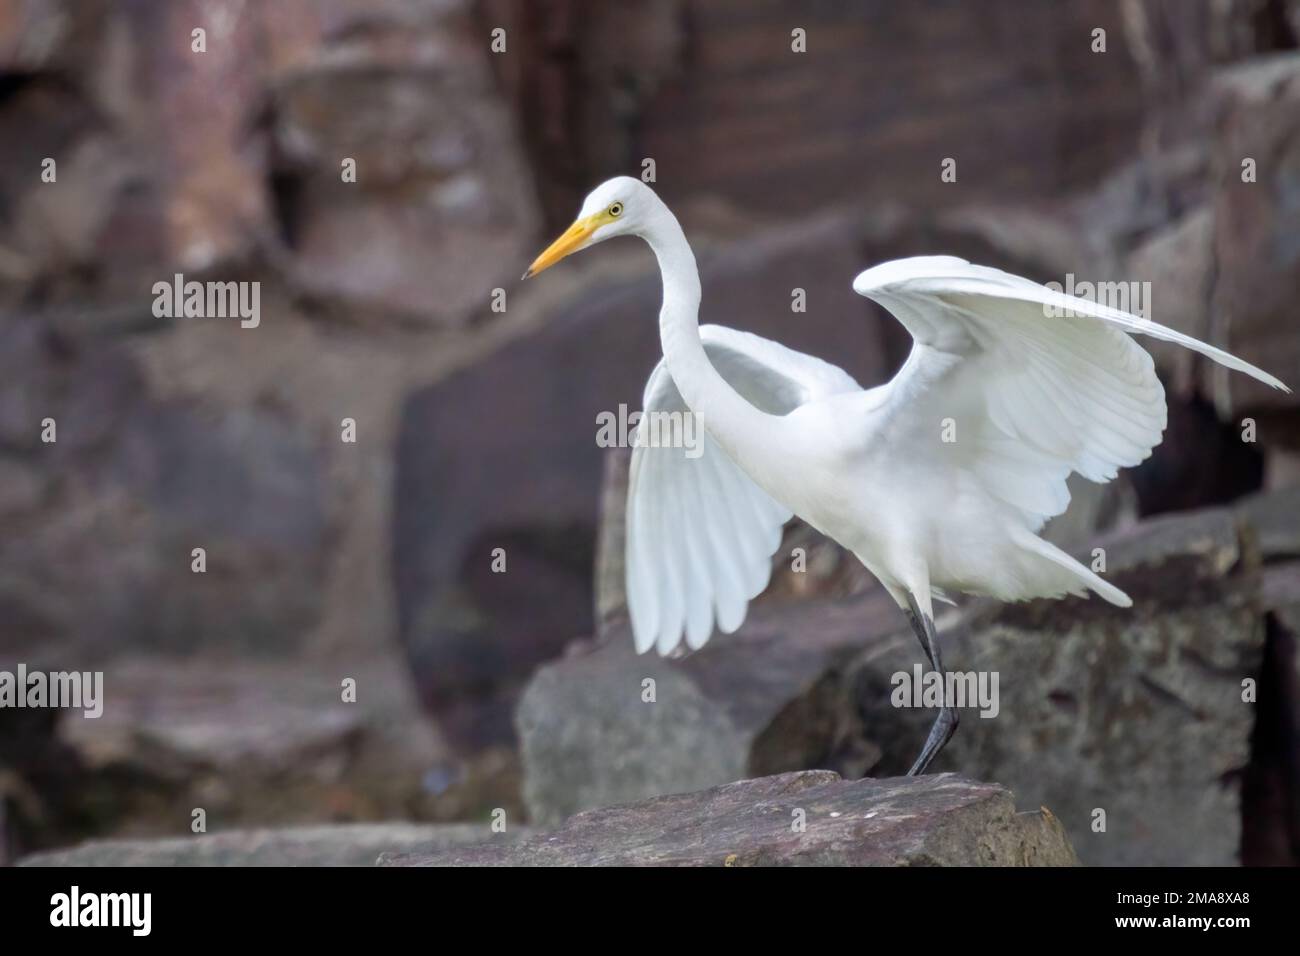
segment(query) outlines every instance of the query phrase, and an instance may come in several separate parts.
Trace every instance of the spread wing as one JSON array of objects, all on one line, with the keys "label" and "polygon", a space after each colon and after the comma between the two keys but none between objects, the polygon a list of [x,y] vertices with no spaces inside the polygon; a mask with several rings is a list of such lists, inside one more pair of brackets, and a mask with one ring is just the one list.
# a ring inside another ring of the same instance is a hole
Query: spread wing
[{"label": "spread wing", "polygon": [[[1142,462],[1159,441],[1166,424],[1165,396],[1151,357],[1132,337],[1134,333],[1180,344],[1281,390],[1286,388],[1278,379],[1222,350],[1137,316],[1055,291],[1026,279],[949,256],[902,259],[865,270],[854,282],[855,291],[881,304],[907,328],[915,342],[908,361],[885,389],[881,428],[901,451],[940,467],[965,467],[977,476],[986,489],[1021,515],[1030,531],[1064,510],[1070,501],[1065,481],[1072,470],[1098,483],[1115,478],[1118,469]],[[941,427],[950,420],[953,440],[940,442]]]},{"label": "spread wing", "polygon": [[[689,413],[662,359],[648,379],[630,470],[626,518],[626,593],[637,653],[656,647],[662,655],[676,650],[683,638],[691,650],[702,647],[716,627],[728,634],[744,621],[749,600],[758,595],[769,582],[772,556],[780,545],[783,526],[792,513],[757,486],[701,427],[692,431],[683,416]],[[760,410],[784,415],[810,400],[861,388],[848,374],[830,364],[749,333],[706,324],[699,331],[711,363],[733,388]],[[675,428],[679,447],[651,446],[654,436],[671,436]]]}]

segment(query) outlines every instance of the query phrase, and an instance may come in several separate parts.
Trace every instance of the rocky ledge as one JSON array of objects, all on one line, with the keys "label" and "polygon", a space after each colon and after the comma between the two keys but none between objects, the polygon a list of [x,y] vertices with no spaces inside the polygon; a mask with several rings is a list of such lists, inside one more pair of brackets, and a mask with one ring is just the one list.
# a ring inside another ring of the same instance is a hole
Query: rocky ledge
[{"label": "rocky ledge", "polygon": [[33,854],[18,861],[22,866],[370,866],[383,852],[431,853],[457,844],[476,844],[486,839],[507,840],[525,837],[528,831],[519,827],[494,835],[487,824],[426,824],[397,822],[326,825],[234,830],[189,837],[95,840],[70,848]]},{"label": "rocky ledge", "polygon": [[804,771],[740,781],[715,788],[579,813],[555,830],[509,844],[491,844],[382,855],[380,865],[417,866],[485,866],[656,865],[674,866],[839,865],[913,866],[930,865],[1075,866],[1077,859],[1060,823],[1047,809],[1018,813],[1010,790],[947,773],[913,778],[845,780],[832,771]]}]

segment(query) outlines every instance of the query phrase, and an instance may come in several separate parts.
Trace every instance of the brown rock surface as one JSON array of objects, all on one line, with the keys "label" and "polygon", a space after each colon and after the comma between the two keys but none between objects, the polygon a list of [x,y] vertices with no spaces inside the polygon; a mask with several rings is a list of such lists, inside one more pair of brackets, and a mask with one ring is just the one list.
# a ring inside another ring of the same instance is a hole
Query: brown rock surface
[{"label": "brown rock surface", "polygon": [[[1300,54],[1289,52],[1227,70],[1216,80],[1221,103],[1216,149],[1215,251],[1217,267],[1213,304],[1214,341],[1248,361],[1263,366],[1295,388],[1300,381],[1300,345],[1294,334],[1295,304],[1300,298],[1300,173]],[[1295,393],[1288,396],[1242,376],[1229,376],[1215,369],[1210,378],[1219,407],[1229,412],[1297,407]],[[1256,166],[1253,181],[1243,181],[1243,162],[1252,160]],[[1300,429],[1289,433],[1291,447],[1300,447]]]},{"label": "brown rock surface", "polygon": [[[354,7],[325,27],[338,40],[323,54],[279,75],[274,90],[272,141],[293,282],[313,298],[354,303],[408,321],[453,325],[490,314],[492,289],[511,286],[533,253],[539,219],[530,179],[516,143],[512,118],[497,94],[488,63],[488,45],[473,20],[469,3],[423,2],[384,5],[376,12]],[[342,180],[343,160],[356,161],[355,183]]]},{"label": "brown rock surface", "polygon": [[1058,821],[1046,810],[1018,813],[1009,790],[950,774],[910,778],[846,780],[828,771],[809,771],[741,781],[702,791],[662,797],[578,814],[556,829],[509,845],[486,845],[384,858],[382,864],[413,866],[829,866],[1070,866],[1078,862]]},{"label": "brown rock surface", "polygon": [[73,848],[30,855],[17,862],[21,866],[57,867],[61,866],[84,867],[266,866],[285,867],[312,866],[372,866],[383,853],[431,853],[457,845],[474,844],[490,839],[514,841],[528,835],[525,829],[492,836],[487,826],[474,824],[371,823],[237,830],[167,839],[105,840],[88,842]]},{"label": "brown rock surface", "polygon": [[[696,195],[713,194],[756,214],[787,216],[861,197],[933,205],[998,196],[1042,197],[1087,184],[1133,149],[1146,109],[1177,84],[1189,85],[1209,68],[1211,42],[1249,18],[1246,9],[1217,10],[1198,2],[1195,16],[1168,17],[1157,2],[1142,3],[1125,18],[1117,7],[1076,0],[1039,7],[1003,0],[959,7],[940,2],[812,8],[731,0],[646,0],[625,6],[566,0],[539,8],[525,0],[490,0],[484,5],[488,22],[505,27],[516,47],[496,64],[522,121],[551,223],[559,226],[591,183],[618,169],[639,168],[643,157],[654,158],[665,196],[678,204]],[[944,157],[958,160],[958,183],[937,186]],[[1092,52],[1092,30],[1107,30],[1106,53]],[[792,52],[792,29],[806,31],[807,53]]]}]

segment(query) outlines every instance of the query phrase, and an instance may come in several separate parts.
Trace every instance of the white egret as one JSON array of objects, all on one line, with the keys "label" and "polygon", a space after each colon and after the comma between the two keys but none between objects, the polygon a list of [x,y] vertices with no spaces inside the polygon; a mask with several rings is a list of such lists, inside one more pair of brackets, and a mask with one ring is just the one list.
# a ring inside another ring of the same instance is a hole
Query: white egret
[{"label": "white egret", "polygon": [[[729,634],[743,622],[749,601],[765,588],[784,524],[794,514],[853,553],[882,584],[906,614],[932,666],[943,676],[931,601],[953,591],[1009,601],[1096,593],[1115,606],[1130,607],[1129,596],[1035,533],[1068,505],[1070,472],[1101,483],[1147,458],[1166,426],[1166,405],[1151,357],[1129,333],[1178,343],[1279,389],[1286,387],[1273,376],[1217,348],[1122,311],[1060,293],[1020,277],[944,255],[890,261],[858,274],[853,289],[883,305],[914,337],[909,359],[890,382],[867,390],[835,366],[746,332],[697,324],[701,287],[694,257],[677,219],[651,189],[636,179],[619,176],[590,192],[575,223],[534,261],[525,279],[579,250],[619,235],[641,236],[657,256],[664,288],[659,320],[663,356],[644,390],[644,412],[687,411],[700,417],[706,437],[701,455],[670,448],[636,447],[631,461],[626,524],[626,593],[637,652],[701,648],[715,626]],[[956,709],[943,707],[910,774],[922,773],[958,726]]]}]

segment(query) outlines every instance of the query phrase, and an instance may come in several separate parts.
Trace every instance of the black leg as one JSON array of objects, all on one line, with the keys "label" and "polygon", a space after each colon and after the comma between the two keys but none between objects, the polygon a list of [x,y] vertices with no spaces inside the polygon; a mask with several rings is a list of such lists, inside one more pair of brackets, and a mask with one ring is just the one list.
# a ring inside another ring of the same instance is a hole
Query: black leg
[{"label": "black leg", "polygon": [[[931,729],[921,753],[908,773],[909,776],[922,774],[956,731],[959,721],[958,712],[946,698],[946,680],[944,703]],[[945,673],[942,663],[933,620],[921,612],[913,597],[909,595],[909,610],[907,616],[934,670],[938,672],[940,679],[944,680]]]},{"label": "black leg", "polygon": [[925,630],[920,613],[916,610],[915,600],[909,595],[909,608],[905,613],[910,624],[918,638],[927,657],[932,667],[934,666],[934,658],[931,652],[929,639]]}]

